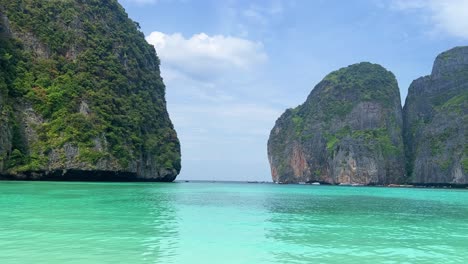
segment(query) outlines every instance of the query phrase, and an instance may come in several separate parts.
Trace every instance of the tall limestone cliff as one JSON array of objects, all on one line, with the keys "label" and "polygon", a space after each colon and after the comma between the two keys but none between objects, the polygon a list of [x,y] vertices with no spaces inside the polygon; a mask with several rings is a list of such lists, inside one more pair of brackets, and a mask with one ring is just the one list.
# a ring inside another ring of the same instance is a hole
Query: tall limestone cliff
[{"label": "tall limestone cliff", "polygon": [[166,110],[165,89],[159,70],[159,60],[153,47],[146,43],[144,36],[138,29],[138,24],[130,20],[122,7],[114,0],[78,0],[74,1],[54,0],[0,0],[0,178],[7,179],[99,180],[173,181],[180,170],[180,148],[177,136]]},{"label": "tall limestone cliff", "polygon": [[405,178],[401,104],[397,82],[393,74],[379,65],[368,63],[358,63],[331,73],[314,88],[305,103],[293,109],[288,109],[277,121],[271,132],[268,144],[268,153],[273,180],[281,183],[310,182],[315,181],[334,184],[383,184],[403,182]]},{"label": "tall limestone cliff", "polygon": [[410,86],[404,108],[404,132],[405,148],[407,156],[407,170],[412,182],[418,184],[468,184],[468,55],[468,47],[458,47],[438,55],[435,61],[431,75],[416,79]]}]

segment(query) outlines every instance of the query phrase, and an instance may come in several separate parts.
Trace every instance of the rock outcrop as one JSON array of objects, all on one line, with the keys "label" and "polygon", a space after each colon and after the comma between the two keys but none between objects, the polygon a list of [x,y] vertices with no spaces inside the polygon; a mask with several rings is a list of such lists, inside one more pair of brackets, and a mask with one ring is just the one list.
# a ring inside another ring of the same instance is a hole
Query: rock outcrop
[{"label": "rock outcrop", "polygon": [[468,184],[468,55],[468,47],[457,47],[438,55],[435,61],[431,75],[419,78],[412,83],[409,89],[404,108],[404,131],[405,149],[407,157],[407,169],[410,176],[409,180],[415,184],[442,184]]},{"label": "rock outcrop", "polygon": [[277,120],[268,140],[268,153],[273,181],[283,183],[306,182],[318,182],[334,184],[384,184],[405,182],[404,153],[402,134],[402,113],[399,89],[394,75],[379,65],[364,62],[352,65],[329,74],[314,88],[305,103],[293,109],[289,109]]},{"label": "rock outcrop", "polygon": [[159,70],[159,60],[153,47],[146,42],[136,23],[130,20],[124,10],[116,0],[60,1],[24,0],[20,1],[0,0],[0,179],[69,180],[124,180],[147,181],[173,181],[181,169],[180,160],[180,144],[166,109],[165,88]]}]

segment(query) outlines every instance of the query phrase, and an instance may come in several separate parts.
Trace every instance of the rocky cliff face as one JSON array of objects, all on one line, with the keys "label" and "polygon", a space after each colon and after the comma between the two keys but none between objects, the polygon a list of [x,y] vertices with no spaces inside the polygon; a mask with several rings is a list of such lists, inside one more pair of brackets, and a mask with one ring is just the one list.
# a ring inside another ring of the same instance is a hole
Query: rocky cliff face
[{"label": "rocky cliff face", "polygon": [[114,0],[60,1],[25,0],[19,1],[0,0],[0,178],[17,179],[92,180],[130,180],[173,181],[180,170],[180,148],[178,139],[166,110],[165,89],[159,70],[159,61],[153,47],[147,44],[142,33],[138,31],[138,25],[129,19],[122,7]]},{"label": "rocky cliff face", "polygon": [[405,178],[401,104],[397,82],[393,74],[379,65],[368,63],[359,63],[330,73],[314,88],[305,103],[294,109],[288,109],[277,121],[271,132],[268,144],[268,153],[273,181],[286,183],[316,181],[334,184],[383,184],[403,182]]},{"label": "rocky cliff face", "polygon": [[410,181],[417,184],[468,184],[468,84],[468,47],[458,47],[441,54],[436,58],[431,75],[419,78],[411,84],[404,108],[404,135],[407,158],[407,169],[410,176]]}]

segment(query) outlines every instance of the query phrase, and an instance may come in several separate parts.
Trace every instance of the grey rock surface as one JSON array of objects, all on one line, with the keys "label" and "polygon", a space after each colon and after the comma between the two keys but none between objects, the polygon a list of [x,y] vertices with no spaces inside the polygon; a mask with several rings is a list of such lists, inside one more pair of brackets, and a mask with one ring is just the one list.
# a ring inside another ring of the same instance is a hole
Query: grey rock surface
[{"label": "grey rock surface", "polygon": [[405,178],[401,106],[398,86],[394,75],[379,65],[368,63],[358,63],[328,74],[312,91],[305,103],[293,109],[289,109],[277,120],[268,140],[268,154],[273,181],[284,183],[309,182],[319,182],[333,184],[384,184],[404,182]]},{"label": "grey rock surface", "polygon": [[412,183],[419,184],[468,184],[468,55],[468,47],[456,47],[437,56],[431,75],[419,78],[411,84],[403,111],[404,121],[404,136],[407,159],[407,169]]}]

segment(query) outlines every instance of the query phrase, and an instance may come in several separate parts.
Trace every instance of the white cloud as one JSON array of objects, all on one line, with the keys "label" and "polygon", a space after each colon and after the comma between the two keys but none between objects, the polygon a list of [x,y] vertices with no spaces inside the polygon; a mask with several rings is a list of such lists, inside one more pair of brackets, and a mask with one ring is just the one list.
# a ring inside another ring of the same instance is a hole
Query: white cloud
[{"label": "white cloud", "polygon": [[425,0],[427,1],[419,0],[394,0],[391,5],[392,9],[403,10],[418,10],[423,11],[423,15],[429,18],[434,27],[434,30],[438,32],[445,32],[456,37],[464,38],[468,39],[468,0]]},{"label": "white cloud", "polygon": [[235,133],[245,135],[268,135],[269,132],[275,121],[281,113],[281,110],[272,107],[264,104],[259,104],[236,102],[224,103],[200,105],[191,105],[181,104],[173,105],[173,113],[178,117],[183,117],[183,114],[190,113],[191,117],[188,121],[188,119],[181,120],[180,125],[190,127],[191,127],[204,122],[206,116],[212,116],[211,120],[218,120],[221,122],[205,122],[205,126],[215,130],[224,130],[225,133]]},{"label": "white cloud", "polygon": [[284,9],[283,2],[279,0],[275,0],[277,1],[272,1],[268,3],[264,3],[260,5],[258,4],[251,4],[247,8],[243,10],[239,10],[239,14],[242,20],[246,20],[252,24],[265,27],[269,25],[274,19],[280,17],[283,13]]},{"label": "white cloud", "polygon": [[[182,144],[182,149],[184,160],[214,161],[223,161],[251,162],[264,163],[262,169],[268,172],[268,167],[266,155],[266,147],[268,136],[272,127],[282,111],[264,103],[246,103],[239,101],[234,102],[220,103],[208,102],[201,104],[197,103],[183,104],[169,104],[169,110]],[[251,169],[248,164],[244,166],[247,171]]]},{"label": "white cloud", "polygon": [[267,60],[267,56],[264,51],[262,43],[258,42],[254,42],[246,39],[221,35],[210,36],[204,33],[195,34],[189,38],[185,38],[181,33],[167,34],[156,31],[146,37],[147,41],[155,47],[162,62],[163,66],[183,73],[195,78],[204,78],[208,76],[215,76],[223,72],[235,70],[248,70],[257,65]]},{"label": "white cloud", "polygon": [[[161,60],[161,73],[167,88],[168,110],[182,144],[181,144],[184,161],[211,162],[234,162],[245,164],[247,171],[252,171],[261,164],[266,176],[268,176],[268,166],[266,156],[266,142],[271,128],[282,110],[271,104],[267,99],[271,86],[258,82],[258,76],[262,71],[262,64],[269,59],[262,44],[245,38],[220,35],[209,36],[205,32],[186,37],[179,33],[167,34],[155,31],[146,37],[147,41],[154,46]],[[181,176],[189,178],[194,176],[189,174],[185,175],[184,170],[193,172],[197,170],[196,163],[184,163],[184,169]]]},{"label": "white cloud", "polygon": [[268,23],[268,18],[260,12],[257,10],[251,7],[251,8],[244,10],[242,13],[245,17],[260,24],[265,25]]}]

